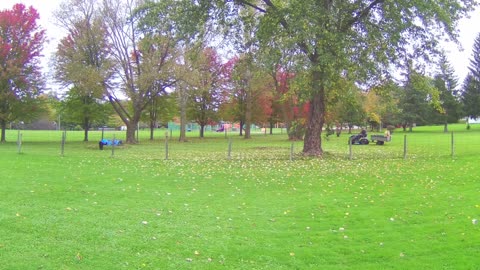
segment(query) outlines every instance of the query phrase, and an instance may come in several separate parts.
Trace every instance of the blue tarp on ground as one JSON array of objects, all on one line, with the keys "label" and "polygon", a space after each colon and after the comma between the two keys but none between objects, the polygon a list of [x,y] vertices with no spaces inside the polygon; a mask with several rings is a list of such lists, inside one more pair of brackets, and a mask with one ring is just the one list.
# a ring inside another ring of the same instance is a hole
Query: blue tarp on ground
[{"label": "blue tarp on ground", "polygon": [[109,146],[113,145],[117,146],[122,144],[122,141],[120,140],[113,140],[103,139],[99,142],[103,145],[109,145]]}]

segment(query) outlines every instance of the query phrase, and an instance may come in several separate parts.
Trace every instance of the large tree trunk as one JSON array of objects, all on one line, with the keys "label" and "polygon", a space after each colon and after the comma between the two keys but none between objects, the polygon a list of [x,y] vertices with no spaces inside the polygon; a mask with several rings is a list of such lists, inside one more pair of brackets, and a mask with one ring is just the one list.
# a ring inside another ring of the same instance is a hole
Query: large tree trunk
[{"label": "large tree trunk", "polygon": [[153,141],[154,139],[154,133],[155,125],[156,121],[152,120],[150,122],[150,140]]},{"label": "large tree trunk", "polygon": [[138,121],[129,121],[127,124],[126,139],[126,143],[133,144],[137,143],[135,136],[136,128],[137,130]]},{"label": "large tree trunk", "polygon": [[6,126],[7,124],[5,120],[0,120],[1,133],[1,137],[0,142],[2,143],[6,142]]},{"label": "large tree trunk", "polygon": [[186,127],[187,121],[186,112],[186,108],[183,108],[183,106],[181,106],[180,111],[180,131],[179,142],[185,142],[186,140]]},{"label": "large tree trunk", "polygon": [[246,100],[245,119],[245,139],[251,139],[251,133],[252,115],[252,109],[253,105],[252,94],[252,89],[248,89],[246,93]]},{"label": "large tree trunk", "polygon": [[149,124],[150,130],[150,140],[153,141],[154,139],[154,131],[157,126],[157,120],[156,107],[156,103],[153,102],[153,99],[152,101],[153,107],[150,111],[150,126]]},{"label": "large tree trunk", "polygon": [[244,124],[245,124],[243,120],[240,120],[240,126],[239,130],[240,128],[239,135],[239,136],[243,136],[243,128]]},{"label": "large tree trunk", "polygon": [[188,101],[187,90],[185,89],[185,85],[180,85],[179,90],[178,96],[179,100],[178,100],[180,107],[180,131],[179,142],[186,142],[186,134],[187,114],[187,105]]},{"label": "large tree trunk", "polygon": [[304,142],[303,154],[307,156],[320,156],[324,153],[321,147],[321,135],[324,122],[325,110],[325,90],[321,82],[321,73],[318,71],[313,71],[312,76],[312,83],[314,92],[313,96],[310,100],[310,108],[306,126],[306,131],[305,135]]},{"label": "large tree trunk", "polygon": [[444,133],[448,133],[448,115],[449,114],[445,113],[444,122]]},{"label": "large tree trunk", "polygon": [[200,124],[200,138],[204,138],[204,134],[205,124]]},{"label": "large tree trunk", "polygon": [[88,142],[88,138],[89,124],[89,119],[90,118],[86,117],[85,116],[83,125],[84,131],[84,138],[83,140],[84,142]]}]

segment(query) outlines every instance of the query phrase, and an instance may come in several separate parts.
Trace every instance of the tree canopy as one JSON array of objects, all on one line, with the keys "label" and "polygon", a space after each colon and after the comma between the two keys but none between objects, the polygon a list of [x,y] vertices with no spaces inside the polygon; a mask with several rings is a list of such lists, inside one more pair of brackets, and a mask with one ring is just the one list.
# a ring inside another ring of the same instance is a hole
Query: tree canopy
[{"label": "tree canopy", "polygon": [[42,93],[43,81],[40,72],[39,60],[45,39],[45,30],[41,29],[37,22],[39,18],[38,12],[32,7],[27,8],[24,4],[15,4],[11,10],[4,10],[0,11],[0,122],[1,134],[0,141],[5,142],[5,134],[6,124],[21,117],[25,120],[30,116],[38,109],[37,98]]},{"label": "tree canopy", "polygon": [[[393,1],[383,0],[360,1],[308,0],[292,0],[286,1],[264,0],[254,1],[240,0],[227,2],[218,0],[193,2],[191,8],[204,9],[205,20],[214,21],[226,28],[241,28],[257,21],[255,37],[260,47],[277,47],[281,51],[288,52],[291,56],[283,55],[283,59],[295,55],[297,72],[303,70],[309,74],[309,85],[303,89],[301,94],[309,101],[310,107],[306,125],[303,153],[307,155],[322,155],[321,134],[326,115],[327,101],[336,89],[336,84],[343,79],[369,84],[375,81],[391,71],[392,65],[398,68],[406,68],[409,59],[424,59],[428,61],[431,53],[435,53],[438,42],[443,36],[455,40],[457,33],[455,28],[458,21],[477,5],[476,1],[468,0],[447,1],[421,0],[414,1],[408,0]],[[254,12],[243,12],[247,8]]]}]

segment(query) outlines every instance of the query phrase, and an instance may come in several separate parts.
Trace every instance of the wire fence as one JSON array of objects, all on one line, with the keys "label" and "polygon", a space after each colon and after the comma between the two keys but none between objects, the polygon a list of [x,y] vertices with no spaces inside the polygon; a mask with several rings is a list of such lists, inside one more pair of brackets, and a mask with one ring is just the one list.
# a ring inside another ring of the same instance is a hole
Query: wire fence
[{"label": "wire fence", "polygon": [[[46,154],[62,156],[69,155],[137,156],[155,159],[176,160],[192,159],[211,160],[217,159],[238,160],[251,159],[274,160],[294,160],[302,158],[303,141],[291,142],[283,131],[271,135],[264,133],[254,133],[251,140],[246,140],[236,134],[226,136],[214,132],[205,134],[205,138],[201,139],[194,133],[188,133],[187,142],[178,142],[178,135],[166,130],[157,130],[153,141],[149,140],[149,131],[141,131],[138,138],[139,144],[133,145],[107,146],[100,152],[99,141],[103,139],[114,140],[122,139],[125,135],[125,131],[89,131],[88,142],[83,142],[84,133],[80,131],[38,131],[22,130],[18,131],[8,130],[7,135],[7,143],[0,145],[0,151],[37,154]],[[322,148],[327,155],[340,159],[352,160],[365,159],[419,159],[475,157],[480,155],[480,130],[443,133],[439,132],[418,132],[408,133],[398,132],[392,135],[392,140],[381,146],[371,142],[367,145],[349,145],[349,134],[343,134],[339,137],[334,136],[322,137]]]}]

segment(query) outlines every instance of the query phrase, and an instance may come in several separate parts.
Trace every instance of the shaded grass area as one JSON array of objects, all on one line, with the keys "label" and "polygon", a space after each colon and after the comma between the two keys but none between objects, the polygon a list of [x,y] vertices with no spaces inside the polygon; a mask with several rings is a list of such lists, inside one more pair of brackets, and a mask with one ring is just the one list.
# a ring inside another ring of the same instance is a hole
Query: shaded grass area
[{"label": "shaded grass area", "polygon": [[[119,147],[112,158],[109,149],[100,152],[95,142],[83,143],[72,132],[67,143],[65,156],[61,158],[59,143],[46,140],[25,141],[22,154],[17,154],[17,146],[12,142],[0,146],[0,260],[4,269],[426,269],[477,269],[480,238],[479,225],[474,225],[471,220],[480,218],[480,178],[478,167],[480,145],[472,143],[467,154],[450,157],[448,149],[437,151],[444,139],[431,139],[432,132],[420,132],[406,135],[414,142],[431,142],[434,147],[426,147],[405,161],[402,155],[403,145],[396,138],[404,133],[394,133],[394,141],[381,147],[373,145],[355,148],[354,160],[348,160],[346,137],[331,137],[323,143],[328,155],[323,159],[303,158],[297,155],[292,163],[288,158],[291,144],[281,135],[255,137],[249,141],[232,137],[232,159],[227,159],[228,141],[220,136],[201,140],[192,138],[185,144],[170,141],[171,158],[165,161],[163,140]],[[464,135],[476,139],[480,134],[474,130]],[[295,153],[300,152],[301,144],[294,143]]]}]

